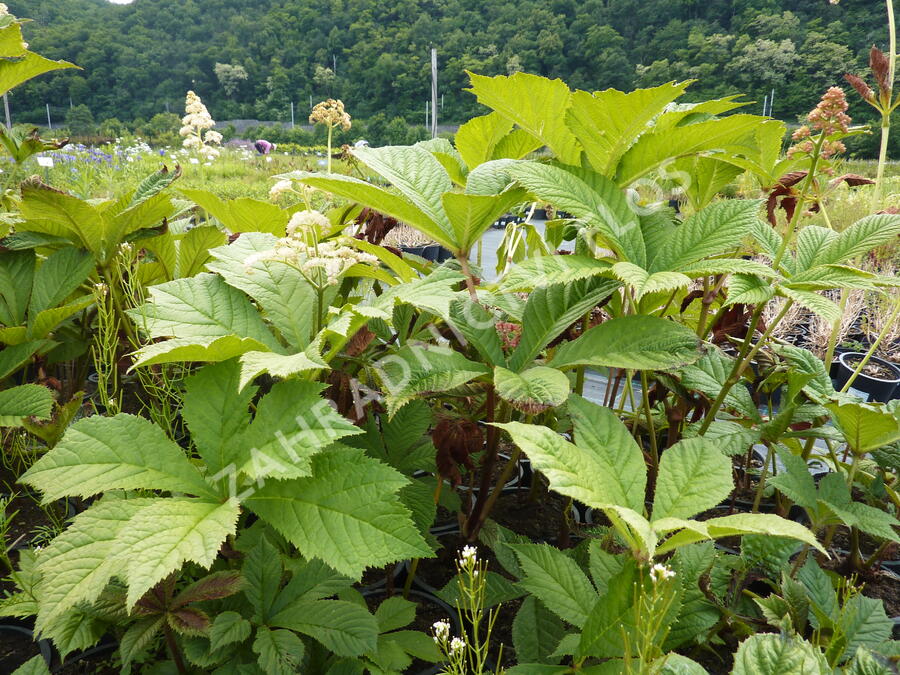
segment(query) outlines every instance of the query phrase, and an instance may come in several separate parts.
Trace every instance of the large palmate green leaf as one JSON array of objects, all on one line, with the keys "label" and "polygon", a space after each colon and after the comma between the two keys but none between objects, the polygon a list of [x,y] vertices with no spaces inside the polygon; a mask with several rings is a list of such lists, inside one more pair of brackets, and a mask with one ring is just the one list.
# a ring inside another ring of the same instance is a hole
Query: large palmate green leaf
[{"label": "large palmate green leaf", "polygon": [[566,284],[583,279],[608,273],[611,265],[607,262],[580,255],[551,255],[526,259],[510,268],[498,283],[498,291],[503,292],[520,292],[555,284]]},{"label": "large palmate green leaf", "polygon": [[513,122],[495,111],[486,115],[475,117],[460,126],[454,138],[455,147],[470,170],[493,158],[494,147],[513,129]]},{"label": "large palmate green leaf", "polygon": [[702,356],[700,341],[694,333],[683,326],[661,318],[643,315],[631,315],[610,320],[590,329],[577,339],[561,346],[555,354],[549,365],[559,368],[584,365],[642,370],[669,370],[695,362]]},{"label": "large palmate green leaf", "polygon": [[428,393],[447,391],[463,384],[474,378],[491,372],[485,365],[466,359],[462,354],[449,348],[430,345],[407,345],[396,352],[381,359],[376,363],[376,369],[384,387],[388,394],[387,398],[388,410],[392,413],[417,396]]},{"label": "large palmate green leaf", "polygon": [[36,626],[40,631],[78,603],[96,600],[112,577],[123,572],[128,561],[117,555],[117,537],[134,514],[155,501],[151,499],[125,499],[106,497],[76,517],[68,528],[41,551],[38,560],[41,573],[40,600]]},{"label": "large palmate green leaf", "polygon": [[269,481],[246,500],[247,505],[291,541],[304,556],[320,558],[339,572],[358,578],[366,567],[378,567],[403,558],[430,557],[432,553],[395,493],[409,481],[392,468],[366,456],[358,450],[340,449],[312,456],[312,477],[283,481]]},{"label": "large palmate green leaf", "polygon": [[525,370],[518,374],[499,366],[494,369],[494,383],[497,394],[514,408],[529,415],[536,415],[552,407],[558,406],[565,402],[569,392],[570,384],[567,376],[557,369],[538,366]]},{"label": "large palmate green leaf", "polygon": [[536,289],[529,296],[522,319],[523,329],[519,343],[509,359],[509,368],[514,371],[519,371],[528,365],[546,348],[548,344],[567,328],[606,298],[621,285],[618,281],[595,277],[564,284],[557,284]]},{"label": "large palmate green leaf", "polygon": [[737,248],[744,237],[749,234],[753,221],[759,219],[760,200],[725,200],[710,205],[699,212],[688,217],[682,224],[672,231],[651,262],[650,271],[678,270],[682,267],[711,256],[723,254]]},{"label": "large palmate green leaf", "polygon": [[745,171],[742,167],[704,155],[680,158],[674,162],[674,167],[677,172],[684,172],[692,178],[683,186],[684,192],[693,210],[698,211],[710,204],[730,184]]},{"label": "large palmate green leaf", "polygon": [[223,502],[189,498],[154,499],[151,504],[136,512],[121,531],[117,541],[115,554],[126,560],[125,575],[128,583],[127,604],[130,608],[150,589],[171,573],[180,569],[186,561],[191,561],[207,569],[214,561],[225,538],[234,534],[240,507],[234,499]]},{"label": "large palmate green leaf", "polygon": [[722,153],[724,157],[751,154],[757,151],[758,143],[755,130],[765,123],[765,118],[749,115],[737,114],[720,119],[715,119],[666,129],[658,128],[641,136],[622,157],[617,167],[615,179],[620,186],[627,186],[673,159],[705,152]]},{"label": "large palmate green leaf", "polygon": [[195,362],[220,362],[248,353],[268,349],[266,345],[253,338],[244,338],[233,335],[224,336],[182,337],[149,344],[133,354],[134,362],[133,367],[151,365],[161,363]]},{"label": "large palmate green leaf", "polygon": [[[635,505],[642,509],[643,493],[639,494],[641,472],[636,475],[629,471],[635,467],[634,452],[640,457],[640,452],[633,443],[625,443],[617,447],[598,444],[573,444],[566,441],[558,434],[542,426],[528,425],[517,422],[496,425],[509,433],[513,441],[530,459],[534,467],[547,477],[552,488],[558,492],[595,508],[602,508],[609,505]],[[601,413],[596,413],[591,433],[613,442],[622,440],[622,433]],[[616,464],[616,460],[625,460],[626,466]]]},{"label": "large palmate green leaf", "polygon": [[241,374],[239,385],[242,389],[257,376],[266,373],[274,377],[284,378],[301,373],[329,369],[328,364],[324,362],[312,346],[305,351],[287,355],[269,352],[253,351],[245,352],[240,356]]},{"label": "large palmate green leaf", "polygon": [[62,60],[52,60],[30,51],[27,51],[15,58],[6,58],[0,59],[0,94],[5,94],[15,87],[35,77],[45,73],[61,69],[78,68],[78,66]]},{"label": "large palmate green leaf", "polygon": [[247,232],[231,244],[210,250],[213,260],[207,263],[207,268],[221,276],[227,284],[245,292],[256,301],[264,314],[280,332],[282,336],[293,348],[300,349],[305,348],[309,342],[313,328],[312,315],[315,309],[316,292],[298,271],[285,264],[271,261],[257,261],[248,268],[244,262],[251,256],[273,248],[277,240],[274,235],[257,232]]},{"label": "large palmate green leaf", "polygon": [[344,418],[320,396],[322,384],[299,380],[277,382],[268,394],[258,403],[254,420],[237,441],[238,454],[230,459],[237,463],[239,469],[257,480],[268,477],[283,478],[297,478],[311,474],[310,457],[343,437],[361,433],[360,429]]},{"label": "large palmate green leaf", "polygon": [[567,113],[567,124],[583,147],[588,161],[595,170],[607,176],[613,176],[619,159],[647,128],[651,121],[664,110],[667,105],[683,94],[690,82],[668,83],[654,88],[640,89],[627,93],[611,89],[592,93],[577,91],[573,93],[571,106]]},{"label": "large palmate green leaf", "polygon": [[510,546],[517,555],[523,575],[520,584],[558,616],[568,622],[581,627],[590,613],[597,596],[590,581],[574,560],[558,549],[545,544],[515,544]]},{"label": "large palmate green leaf", "polygon": [[[445,217],[437,220],[403,196],[352,177],[336,175],[325,176],[318,173],[296,171],[278,177],[294,180],[329,192],[366,206],[393,217],[415,228],[441,245],[452,249],[454,246],[451,226]],[[437,164],[437,160],[427,150],[420,148],[421,152],[418,157],[426,156]],[[447,174],[438,163],[440,170]]]},{"label": "large palmate green leaf", "polygon": [[566,125],[566,114],[571,104],[571,93],[567,85],[559,79],[553,80],[520,72],[509,76],[488,77],[470,73],[471,88],[467,90],[476,95],[478,101],[510,120],[548,146],[562,162],[574,165],[580,164],[581,149],[575,137]]},{"label": "large palmate green leaf", "polygon": [[235,453],[233,446],[237,436],[250,424],[250,404],[257,391],[256,387],[239,387],[240,366],[234,359],[226,362],[203,367],[185,380],[185,391],[183,402],[182,415],[190,430],[192,440],[211,475],[216,474],[228,465]]},{"label": "large palmate green leaf", "polygon": [[900,233],[900,215],[894,214],[878,214],[865,217],[855,223],[841,232],[836,236],[829,238],[827,245],[820,248],[813,259],[813,265],[845,263],[851,261],[855,258],[868,252],[874,248],[896,240]]},{"label": "large palmate green leaf", "polygon": [[45,420],[50,418],[54,400],[51,390],[44,386],[33,384],[27,384],[0,391],[0,426],[17,426],[21,424],[22,418],[30,416]]},{"label": "large palmate green leaf", "polygon": [[275,351],[280,349],[278,342],[268,329],[256,309],[243,293],[227,284],[217,275],[204,273],[188,279],[180,279],[150,288],[150,298],[145,304],[128,312],[137,324],[151,337],[198,338],[214,338],[232,336],[251,339]]},{"label": "large palmate green leaf", "polygon": [[831,403],[825,406],[831,412],[833,422],[842,433],[852,451],[861,454],[890,444],[900,438],[900,412],[896,408],[892,411],[876,404],[847,402],[843,403]]},{"label": "large palmate green leaf", "polygon": [[104,491],[119,489],[127,490],[144,489],[176,491],[208,496],[214,496],[210,486],[190,462],[180,447],[166,437],[161,428],[142,418],[123,413],[112,417],[90,417],[82,419],[69,429],[58,444],[39,460],[21,477],[20,481],[42,491],[44,504],[66,496],[89,497]]},{"label": "large palmate green leaf", "polygon": [[662,453],[656,485],[652,513],[653,522],[663,518],[688,518],[715,506],[727,497],[733,488],[733,481],[730,459],[720,451],[715,442],[700,437],[680,441]]},{"label": "large palmate green leaf", "polygon": [[620,258],[643,267],[647,264],[647,255],[638,216],[629,204],[623,191],[606,177],[587,169],[528,161],[523,161],[509,167],[509,172],[517,181],[538,198],[571,213],[595,228],[601,239],[600,245],[612,249]]},{"label": "large palmate green leaf", "polygon": [[306,634],[317,640],[339,656],[358,656],[377,648],[378,624],[374,616],[363,607],[350,602],[338,600],[317,600],[305,602],[299,602],[275,615],[270,624]]},{"label": "large palmate green leaf", "polygon": [[735,658],[735,664],[731,675],[824,675],[832,671],[821,651],[801,638],[774,634],[758,634],[750,637],[739,645]]},{"label": "large palmate green leaf", "polygon": [[181,192],[189,199],[198,205],[219,221],[226,228],[233,233],[246,233],[255,232],[268,233],[277,236],[284,236],[290,213],[271,203],[245,197],[229,200],[223,200],[207,190],[182,188]]}]

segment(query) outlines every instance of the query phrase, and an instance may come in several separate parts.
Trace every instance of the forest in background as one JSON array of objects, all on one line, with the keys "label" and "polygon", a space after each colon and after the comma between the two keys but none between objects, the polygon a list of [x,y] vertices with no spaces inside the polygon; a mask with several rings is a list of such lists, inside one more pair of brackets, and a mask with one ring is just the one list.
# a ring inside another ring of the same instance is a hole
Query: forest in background
[{"label": "forest in background", "polygon": [[[11,12],[34,20],[24,30],[33,50],[51,57],[66,59],[84,68],[36,79],[15,91],[12,102],[15,120],[41,123],[47,103],[55,110],[84,105],[95,120],[145,121],[166,110],[181,114],[185,90],[196,89],[216,119],[288,120],[293,100],[298,123],[305,120],[310,103],[330,96],[343,99],[352,116],[381,124],[399,117],[412,124],[422,124],[430,87],[429,47],[439,49],[440,123],[460,123],[483,111],[467,92],[467,70],[490,75],[524,71],[565,79],[571,86],[592,90],[614,87],[625,90],[672,80],[697,79],[687,97],[698,100],[742,92],[757,102],[751,110],[761,113],[763,96],[775,89],[773,116],[792,122],[809,110],[828,86],[841,83],[843,73],[863,71],[871,44],[886,45],[884,3],[867,0],[844,0],[835,6],[827,0],[403,0],[388,2],[364,0],[137,0],[129,5],[113,5],[104,0],[10,0]],[[857,101],[849,112],[864,122],[868,107]]]}]

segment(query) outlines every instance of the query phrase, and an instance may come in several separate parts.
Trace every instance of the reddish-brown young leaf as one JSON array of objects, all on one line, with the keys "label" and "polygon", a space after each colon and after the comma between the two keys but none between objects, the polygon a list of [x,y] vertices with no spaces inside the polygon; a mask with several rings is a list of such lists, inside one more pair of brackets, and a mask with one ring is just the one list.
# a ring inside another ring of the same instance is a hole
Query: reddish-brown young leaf
[{"label": "reddish-brown young leaf", "polygon": [[455,488],[461,481],[460,464],[470,470],[475,469],[470,455],[481,450],[484,442],[483,434],[481,429],[474,421],[458,418],[444,418],[437,424],[432,432],[432,440],[436,449],[436,463],[439,474],[450,479]]},{"label": "reddish-brown young leaf", "polygon": [[681,304],[680,309],[680,313],[684,313],[689,306],[694,300],[703,298],[704,294],[704,290],[698,289],[687,294]]},{"label": "reddish-brown young leaf", "polygon": [[242,587],[243,579],[238,571],[223,571],[210,574],[185,588],[175,597],[171,604],[173,608],[181,607],[192,603],[225,598],[237,593]]},{"label": "reddish-brown young leaf", "polygon": [[847,173],[849,174],[844,174],[833,179],[829,182],[829,187],[834,188],[842,182],[846,183],[849,186],[854,187],[867,184],[873,184],[876,182],[869,178],[857,174]]},{"label": "reddish-brown young leaf", "polygon": [[187,635],[202,635],[207,633],[211,625],[211,621],[206,613],[196,608],[190,607],[181,607],[167,614],[167,620],[172,629],[179,633]]},{"label": "reddish-brown young leaf", "polygon": [[396,219],[369,208],[365,208],[360,213],[356,221],[363,226],[356,238],[365,240],[372,244],[380,245],[386,235],[400,223]]}]

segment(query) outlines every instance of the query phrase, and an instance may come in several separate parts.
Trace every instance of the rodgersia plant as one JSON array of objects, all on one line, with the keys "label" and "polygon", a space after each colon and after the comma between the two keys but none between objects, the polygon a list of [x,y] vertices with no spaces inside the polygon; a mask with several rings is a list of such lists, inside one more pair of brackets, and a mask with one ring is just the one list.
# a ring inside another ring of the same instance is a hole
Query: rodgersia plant
[{"label": "rodgersia plant", "polygon": [[215,123],[206,107],[198,95],[191,90],[187,92],[186,98],[185,115],[182,119],[182,127],[179,133],[184,138],[183,146],[188,149],[206,153],[211,156],[217,156],[220,152],[215,146],[221,145],[223,135],[213,130]]}]

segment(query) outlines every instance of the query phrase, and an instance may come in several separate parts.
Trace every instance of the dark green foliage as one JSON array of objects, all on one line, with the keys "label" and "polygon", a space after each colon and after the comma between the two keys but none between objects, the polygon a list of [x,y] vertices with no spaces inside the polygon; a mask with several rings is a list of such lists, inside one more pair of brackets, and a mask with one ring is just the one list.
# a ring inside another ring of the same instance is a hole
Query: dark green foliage
[{"label": "dark green foliage", "polygon": [[[52,58],[66,58],[85,69],[36,79],[15,92],[13,114],[38,124],[48,101],[52,106],[87,105],[97,120],[148,118],[166,110],[181,114],[185,90],[196,89],[217,120],[240,119],[290,120],[289,102],[294,101],[296,122],[305,124],[310,98],[341,97],[356,120],[380,117],[371,136],[380,142],[407,143],[409,131],[393,121],[399,117],[412,124],[425,124],[425,103],[429,96],[429,46],[438,47],[443,108],[439,119],[458,124],[480,111],[473,97],[461,91],[468,83],[465,69],[493,76],[521,70],[564,79],[571,86],[587,89],[626,88],[699,77],[688,95],[691,101],[742,91],[760,102],[775,87],[774,115],[790,122],[813,107],[826,86],[841,84],[844,72],[861,70],[872,42],[886,46],[884,4],[847,0],[835,6],[822,0],[586,0],[471,1],[376,3],[371,0],[261,0],[252,4],[235,0],[137,0],[124,7],[99,0],[10,1],[12,12],[36,19],[24,29],[33,49]],[[215,63],[242,66],[248,75],[229,95],[215,73]],[[362,138],[363,125],[358,125],[340,143]],[[853,104],[850,113],[861,120],[866,106]]]}]

